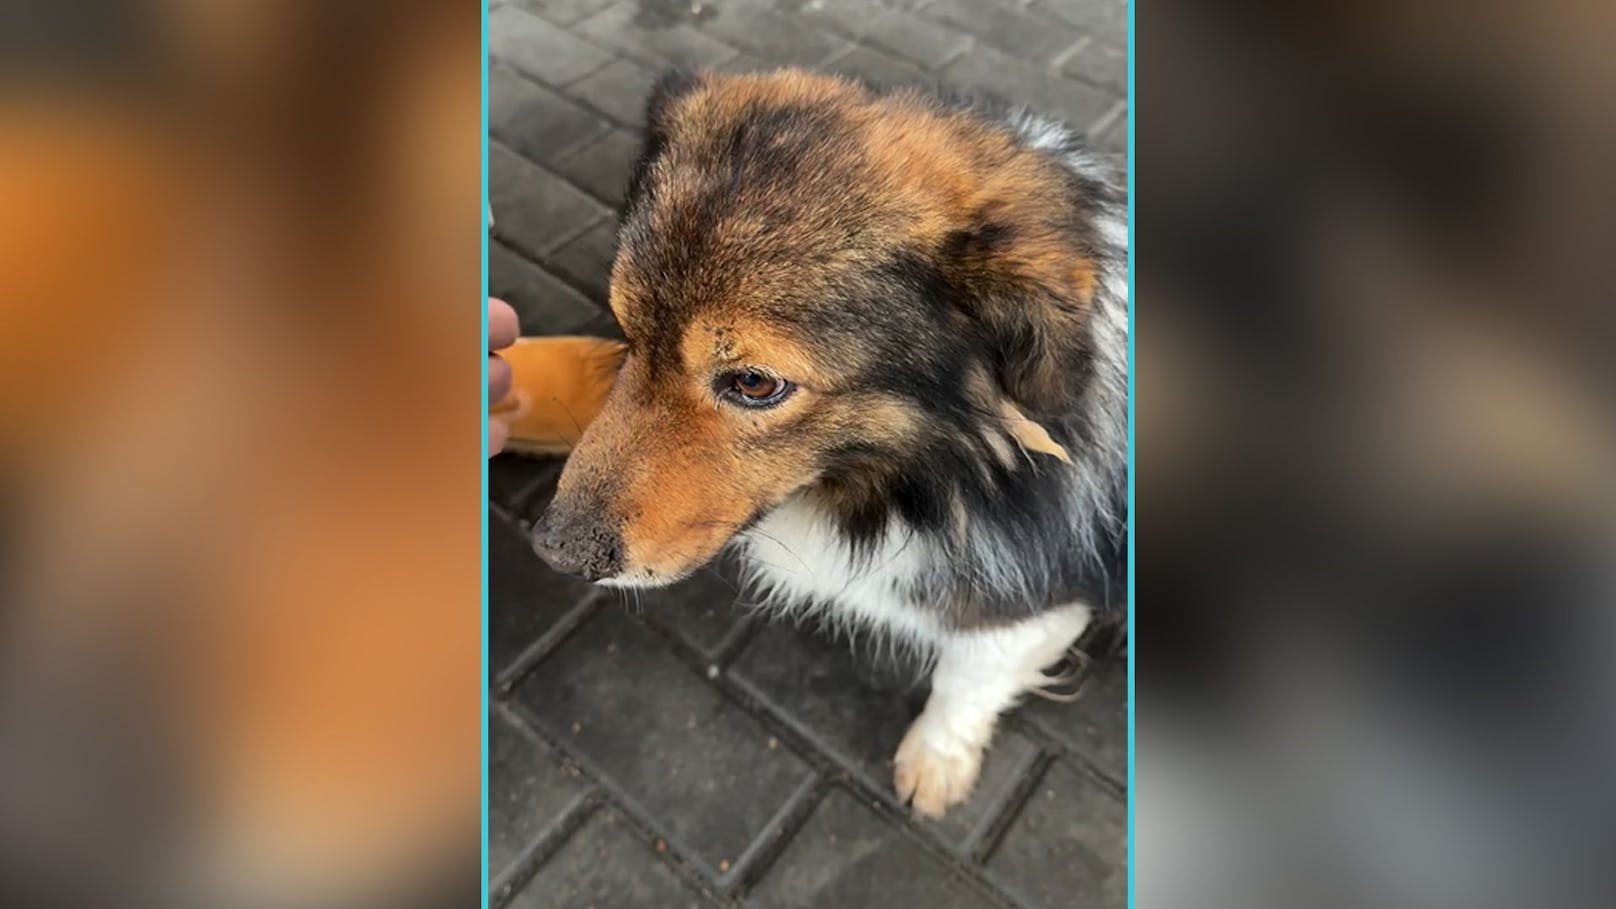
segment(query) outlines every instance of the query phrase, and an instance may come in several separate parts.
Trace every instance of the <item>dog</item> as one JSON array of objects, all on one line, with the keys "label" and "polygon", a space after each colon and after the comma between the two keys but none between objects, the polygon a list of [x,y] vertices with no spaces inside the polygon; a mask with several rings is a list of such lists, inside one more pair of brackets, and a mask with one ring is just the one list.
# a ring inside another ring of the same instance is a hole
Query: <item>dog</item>
[{"label": "dog", "polygon": [[1121,612],[1126,582],[1128,305],[1125,196],[1071,130],[1054,119],[1007,105],[910,88],[881,92],[847,79],[785,70],[749,75],[671,74],[657,85],[648,104],[646,145],[630,179],[608,294],[628,347],[614,384],[562,470],[554,500],[532,529],[534,549],[555,569],[605,585],[652,588],[683,579],[727,549],[736,552],[766,604],[891,636],[929,656],[930,695],[895,754],[895,792],[918,814],[937,817],[972,791],[999,715],[1025,694],[1050,685],[1051,672],[1095,616]]}]

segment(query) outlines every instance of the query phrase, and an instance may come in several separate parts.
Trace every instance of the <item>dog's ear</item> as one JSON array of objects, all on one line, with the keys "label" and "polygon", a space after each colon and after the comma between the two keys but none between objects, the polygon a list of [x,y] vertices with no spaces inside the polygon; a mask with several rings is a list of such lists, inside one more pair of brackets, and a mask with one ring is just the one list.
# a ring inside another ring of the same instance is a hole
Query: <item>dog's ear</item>
[{"label": "dog's ear", "polygon": [[626,195],[625,212],[634,206],[644,193],[648,171],[653,163],[661,154],[667,141],[673,111],[678,101],[693,92],[702,82],[702,76],[683,70],[675,69],[666,72],[657,80],[647,101],[645,115],[646,133],[640,154],[632,170]]},{"label": "dog's ear", "polygon": [[1063,412],[1074,405],[1092,367],[1088,326],[1096,281],[1096,264],[1077,249],[1051,239],[1047,233],[1031,237],[1006,220],[980,219],[947,235],[941,251],[949,288],[980,331],[999,387],[1021,411],[1040,416]]}]

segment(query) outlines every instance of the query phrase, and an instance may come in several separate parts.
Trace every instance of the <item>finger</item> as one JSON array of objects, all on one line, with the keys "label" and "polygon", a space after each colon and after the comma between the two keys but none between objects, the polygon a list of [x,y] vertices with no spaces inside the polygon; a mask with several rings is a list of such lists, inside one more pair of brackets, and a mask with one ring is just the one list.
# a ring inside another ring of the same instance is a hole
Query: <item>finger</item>
[{"label": "finger", "polygon": [[488,437],[489,455],[493,456],[501,452],[508,436],[509,426],[502,420],[496,418],[488,420]]},{"label": "finger", "polygon": [[489,404],[492,406],[504,399],[511,391],[513,380],[512,370],[510,364],[502,358],[496,355],[492,355],[488,358]]},{"label": "finger", "polygon": [[489,350],[495,351],[511,346],[519,335],[519,325],[517,316],[513,308],[503,301],[491,298],[488,302]]}]

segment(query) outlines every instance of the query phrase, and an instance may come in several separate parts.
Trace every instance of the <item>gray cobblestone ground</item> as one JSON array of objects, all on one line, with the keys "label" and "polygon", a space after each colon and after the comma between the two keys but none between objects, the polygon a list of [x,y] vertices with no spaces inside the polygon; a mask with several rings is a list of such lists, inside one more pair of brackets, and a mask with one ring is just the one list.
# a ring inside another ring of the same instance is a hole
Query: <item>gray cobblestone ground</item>
[{"label": "gray cobblestone ground", "polygon": [[[490,619],[492,673],[490,865],[495,906],[534,907],[1112,907],[1125,903],[1126,666],[1100,641],[1076,703],[1029,702],[1006,719],[974,797],[937,823],[912,820],[890,794],[890,755],[926,693],[907,671],[864,650],[752,614],[738,600],[728,567],[634,600],[554,575],[534,557],[515,524],[538,514],[551,493],[558,463],[500,457],[491,464]],[[985,90],[1061,115],[1120,163],[1125,151],[1126,6],[1113,0],[496,0],[491,17],[491,192],[497,226],[490,253],[490,289],[517,306],[526,333],[617,332],[603,307],[616,207],[638,141],[644,97],[659,71],[674,63],[742,70],[791,63],[860,76],[880,85],[917,80]]]}]

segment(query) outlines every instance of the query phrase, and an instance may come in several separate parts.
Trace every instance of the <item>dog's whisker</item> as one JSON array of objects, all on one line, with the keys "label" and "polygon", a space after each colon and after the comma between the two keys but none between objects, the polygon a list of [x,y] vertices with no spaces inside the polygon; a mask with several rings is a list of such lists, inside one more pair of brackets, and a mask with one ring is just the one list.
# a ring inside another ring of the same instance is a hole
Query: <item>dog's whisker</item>
[{"label": "dog's whisker", "polygon": [[795,559],[805,572],[812,573],[807,562],[793,550],[777,537],[776,537],[755,527],[747,530],[746,532],[760,537],[773,543],[783,551]]},{"label": "dog's whisker", "polygon": [[584,430],[569,406],[558,398],[557,401],[561,404],[562,408],[566,413],[569,419],[574,425],[577,435],[573,442],[575,444],[581,440]]},{"label": "dog's whisker", "polygon": [[738,596],[741,591],[731,581],[710,565],[708,566],[703,566],[703,571],[720,581],[734,593]]}]

